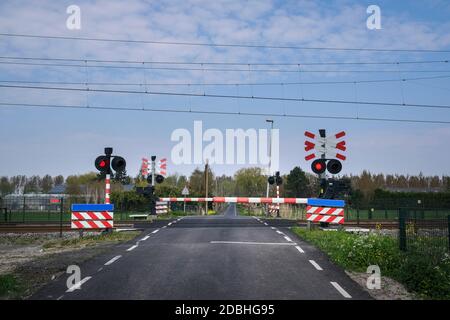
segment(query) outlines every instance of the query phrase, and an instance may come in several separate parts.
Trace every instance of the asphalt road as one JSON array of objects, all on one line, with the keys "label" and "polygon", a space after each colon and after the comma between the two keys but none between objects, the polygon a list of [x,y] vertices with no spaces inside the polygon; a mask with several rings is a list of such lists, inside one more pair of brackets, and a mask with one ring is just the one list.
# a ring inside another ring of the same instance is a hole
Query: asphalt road
[{"label": "asphalt road", "polygon": [[295,237],[287,228],[270,226],[270,221],[264,221],[251,217],[236,216],[236,207],[232,204],[225,209],[221,216],[187,217],[169,222],[157,228],[147,229],[131,243],[121,244],[106,255],[100,255],[80,266],[82,283],[80,290],[68,290],[66,283],[68,273],[53,281],[33,296],[32,299],[207,299],[287,299],[291,300],[306,299],[369,299],[369,295],[356,284],[339,268],[330,263],[326,256],[313,247]]}]

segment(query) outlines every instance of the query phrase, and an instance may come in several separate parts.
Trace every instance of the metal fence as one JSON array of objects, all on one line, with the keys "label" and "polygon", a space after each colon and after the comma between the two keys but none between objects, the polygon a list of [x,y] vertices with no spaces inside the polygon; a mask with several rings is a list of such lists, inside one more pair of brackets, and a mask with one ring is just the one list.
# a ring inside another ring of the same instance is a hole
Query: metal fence
[{"label": "metal fence", "polygon": [[450,236],[449,232],[450,226],[450,215],[443,216],[433,219],[427,218],[427,212],[418,212],[405,208],[401,208],[399,211],[399,246],[402,251],[414,252],[430,256],[439,257],[450,250]]},{"label": "metal fence", "polygon": [[[71,205],[75,203],[79,204],[88,203],[102,203],[102,199],[95,199],[91,197],[83,196],[41,195],[34,195],[26,194],[24,195],[10,195],[0,198],[0,223],[13,223],[64,222],[69,222],[71,218]],[[115,221],[126,220],[130,220],[130,215],[138,213],[150,213],[150,208],[148,203],[128,203],[120,202],[115,206],[114,217]],[[175,202],[171,204],[171,211],[184,211],[186,208],[186,214],[192,215],[195,214],[201,214],[201,210],[205,206],[198,204],[187,204],[185,209],[181,204]]]}]

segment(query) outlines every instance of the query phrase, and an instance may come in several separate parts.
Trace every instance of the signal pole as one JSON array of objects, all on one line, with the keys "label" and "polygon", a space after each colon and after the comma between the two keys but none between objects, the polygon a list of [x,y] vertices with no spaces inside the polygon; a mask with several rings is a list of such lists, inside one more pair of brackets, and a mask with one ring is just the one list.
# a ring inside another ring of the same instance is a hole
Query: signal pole
[{"label": "signal pole", "polygon": [[207,201],[208,195],[208,167],[209,167],[208,163],[208,159],[206,159],[205,170],[205,200],[206,208],[205,213],[207,216],[208,212],[208,199]]},{"label": "signal pole", "polygon": [[153,187],[155,184],[155,177],[156,163],[155,165],[156,156],[151,156],[151,162],[152,160],[151,167],[151,174],[152,178],[151,179],[152,183],[151,183]]}]

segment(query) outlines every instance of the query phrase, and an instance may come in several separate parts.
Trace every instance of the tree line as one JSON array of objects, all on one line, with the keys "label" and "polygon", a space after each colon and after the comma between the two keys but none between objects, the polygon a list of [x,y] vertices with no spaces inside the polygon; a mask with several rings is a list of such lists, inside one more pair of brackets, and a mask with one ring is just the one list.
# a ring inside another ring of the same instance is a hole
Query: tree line
[{"label": "tree line", "polygon": [[[36,175],[30,176],[19,175],[10,177],[4,176],[0,177],[0,196],[15,193],[47,193],[55,186],[65,184],[67,194],[73,195],[102,197],[104,192],[104,183],[101,176],[93,172],[84,174],[78,175],[71,175],[65,178],[61,175],[53,176],[48,175],[40,176]],[[372,199],[378,190],[417,192],[423,191],[444,192],[450,192],[450,178],[446,176],[425,176],[421,173],[418,175],[374,174],[364,170],[361,174],[341,177],[350,180],[355,199]],[[241,168],[231,176],[227,175],[215,175],[211,169],[208,170],[208,196],[241,196],[266,197],[267,178],[264,174],[262,169],[257,167]],[[186,186],[189,190],[189,196],[196,197],[204,197],[206,193],[204,170],[197,168],[188,176],[175,173],[166,177],[163,183],[156,185],[155,194],[159,196],[181,196],[182,189]],[[288,174],[282,175],[283,183],[280,187],[280,193],[282,197],[308,197],[317,196],[319,189],[319,182],[316,175],[304,171],[299,167],[294,167]],[[148,183],[139,175],[133,178],[122,174],[112,181],[112,192],[120,192],[125,184],[130,184],[138,186],[144,186]],[[269,196],[276,196],[275,187],[271,187]]]}]

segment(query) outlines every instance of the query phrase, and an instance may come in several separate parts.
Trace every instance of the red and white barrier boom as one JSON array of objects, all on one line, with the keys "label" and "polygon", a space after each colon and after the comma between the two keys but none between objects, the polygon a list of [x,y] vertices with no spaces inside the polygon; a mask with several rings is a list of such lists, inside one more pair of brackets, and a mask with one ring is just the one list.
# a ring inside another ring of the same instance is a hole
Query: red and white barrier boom
[{"label": "red and white barrier boom", "polygon": [[251,197],[212,197],[210,198],[160,198],[160,201],[175,202],[206,202],[204,201],[219,203],[257,203],[280,204],[303,204],[307,205],[307,220],[314,222],[327,222],[333,224],[344,224],[344,211],[345,201],[340,200],[313,198],[273,198]]}]

